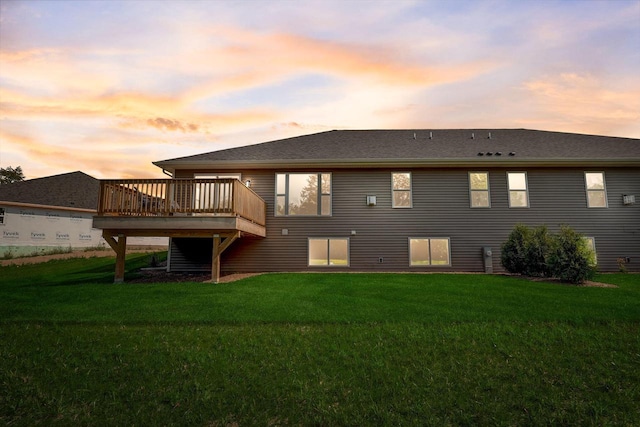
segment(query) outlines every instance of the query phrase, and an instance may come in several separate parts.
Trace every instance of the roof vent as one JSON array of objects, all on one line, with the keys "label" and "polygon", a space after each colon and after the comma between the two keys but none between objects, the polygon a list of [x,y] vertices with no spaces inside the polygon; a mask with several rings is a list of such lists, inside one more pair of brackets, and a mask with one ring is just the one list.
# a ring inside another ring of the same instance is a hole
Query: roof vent
[{"label": "roof vent", "polygon": [[417,138],[417,136],[415,132],[414,131],[413,138],[415,141]]},{"label": "roof vent", "polygon": [[430,130],[429,137],[429,139],[433,139],[433,134]]},{"label": "roof vent", "polygon": [[488,135],[488,139],[492,139],[491,132],[489,132]]},{"label": "roof vent", "polygon": [[501,156],[502,154],[503,153],[499,151],[494,154],[497,156]]},{"label": "roof vent", "polygon": [[484,156],[485,153],[483,152],[478,152],[478,154],[476,155],[480,156]]},{"label": "roof vent", "polygon": [[513,151],[509,153],[509,156],[514,156],[517,154]]},{"label": "roof vent", "polygon": [[488,156],[492,156],[493,154],[493,152],[487,152],[486,155]]},{"label": "roof vent", "polygon": [[475,136],[473,132],[471,134],[471,139],[475,139]]}]

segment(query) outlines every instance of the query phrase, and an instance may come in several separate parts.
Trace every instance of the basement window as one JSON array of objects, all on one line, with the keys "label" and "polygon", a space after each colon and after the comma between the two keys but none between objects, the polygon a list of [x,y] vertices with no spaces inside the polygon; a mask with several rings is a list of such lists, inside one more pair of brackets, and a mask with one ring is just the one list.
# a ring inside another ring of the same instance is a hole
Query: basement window
[{"label": "basement window", "polygon": [[309,238],[308,243],[308,266],[349,267],[349,238]]},{"label": "basement window", "polygon": [[587,247],[593,252],[594,256],[594,261],[597,265],[597,254],[595,244],[595,238],[593,237],[584,237]]},{"label": "basement window", "polygon": [[449,238],[409,238],[410,266],[451,266],[450,253],[450,242]]}]

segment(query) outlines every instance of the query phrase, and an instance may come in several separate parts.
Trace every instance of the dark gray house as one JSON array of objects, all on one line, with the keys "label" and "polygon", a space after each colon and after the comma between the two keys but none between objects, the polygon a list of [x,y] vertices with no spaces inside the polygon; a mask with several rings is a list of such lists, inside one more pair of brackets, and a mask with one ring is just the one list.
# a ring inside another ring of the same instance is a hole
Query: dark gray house
[{"label": "dark gray house", "polygon": [[634,139],[518,129],[456,130],[386,130],[330,131],[169,160],[153,162],[174,179],[151,181],[103,181],[99,211],[93,223],[104,230],[115,249],[118,240],[130,235],[168,235],[171,239],[169,269],[174,270],[212,270],[215,279],[219,273],[281,271],[430,271],[501,272],[500,247],[515,224],[547,225],[553,232],[565,223],[587,237],[596,250],[600,271],[618,271],[618,258],[628,259],[627,269],[640,272],[640,205],[634,201],[640,194],[640,139]]}]

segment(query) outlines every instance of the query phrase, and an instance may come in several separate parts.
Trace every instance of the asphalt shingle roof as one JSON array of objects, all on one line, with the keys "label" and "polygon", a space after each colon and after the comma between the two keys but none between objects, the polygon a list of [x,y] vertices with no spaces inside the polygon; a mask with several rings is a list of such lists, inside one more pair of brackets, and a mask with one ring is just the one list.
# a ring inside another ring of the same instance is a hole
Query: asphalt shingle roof
[{"label": "asphalt shingle roof", "polygon": [[337,130],[306,135],[263,143],[156,162],[153,164],[170,170],[184,166],[197,164],[254,163],[287,163],[292,161],[317,163],[348,162],[361,162],[392,163],[396,161],[431,161],[446,160],[472,161],[506,158],[522,160],[554,161],[567,160],[613,160],[628,159],[634,162],[640,162],[640,139],[601,136],[521,129],[478,129],[428,130]]},{"label": "asphalt shingle roof", "polygon": [[99,180],[79,171],[74,172],[0,185],[0,201],[25,203],[96,210],[98,205],[99,185]]}]

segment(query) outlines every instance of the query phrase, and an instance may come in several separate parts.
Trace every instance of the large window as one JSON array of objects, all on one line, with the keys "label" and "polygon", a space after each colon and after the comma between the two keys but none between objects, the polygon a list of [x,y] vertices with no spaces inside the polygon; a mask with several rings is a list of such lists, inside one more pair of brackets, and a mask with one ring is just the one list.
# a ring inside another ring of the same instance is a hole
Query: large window
[{"label": "large window", "polygon": [[412,208],[411,182],[411,172],[401,172],[399,173],[392,173],[392,208]]},{"label": "large window", "polygon": [[527,178],[526,172],[507,172],[509,195],[509,206],[512,208],[528,207],[529,205],[528,195]]},{"label": "large window", "polygon": [[309,238],[308,243],[308,266],[349,266],[349,238]]},{"label": "large window", "polygon": [[448,266],[451,264],[450,259],[450,246],[448,238],[410,238],[409,241],[410,263],[411,266]]},{"label": "large window", "polygon": [[585,179],[587,195],[587,206],[591,208],[607,207],[607,201],[605,185],[604,172],[585,172]]},{"label": "large window", "polygon": [[276,175],[276,197],[277,201],[275,214],[279,216],[331,216],[331,173],[281,173]]},{"label": "large window", "polygon": [[490,207],[489,182],[489,176],[487,172],[470,172],[469,175],[470,201],[470,206],[473,208],[486,208]]}]

